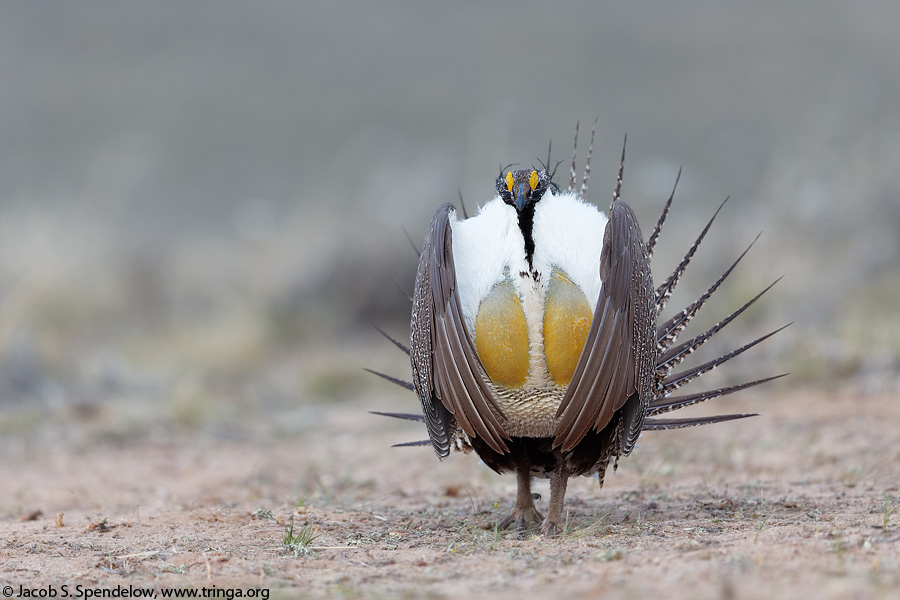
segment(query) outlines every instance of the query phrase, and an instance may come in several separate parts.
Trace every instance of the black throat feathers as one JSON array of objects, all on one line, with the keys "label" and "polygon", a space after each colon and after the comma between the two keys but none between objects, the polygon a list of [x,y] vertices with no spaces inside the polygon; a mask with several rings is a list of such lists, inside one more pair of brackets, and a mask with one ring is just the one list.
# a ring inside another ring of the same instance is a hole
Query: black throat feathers
[{"label": "black throat feathers", "polygon": [[533,227],[534,215],[536,206],[536,202],[528,202],[518,214],[518,224],[523,236],[526,257],[530,270],[534,272],[533,261],[534,248]]}]

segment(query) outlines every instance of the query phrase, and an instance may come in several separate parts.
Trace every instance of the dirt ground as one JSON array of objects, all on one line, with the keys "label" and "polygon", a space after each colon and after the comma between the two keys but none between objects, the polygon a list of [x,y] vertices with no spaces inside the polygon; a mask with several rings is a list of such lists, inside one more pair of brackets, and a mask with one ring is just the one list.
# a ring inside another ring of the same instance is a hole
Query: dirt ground
[{"label": "dirt ground", "polygon": [[[728,410],[761,412],[755,419],[673,432],[646,432],[633,456],[624,459],[601,492],[593,479],[572,480],[567,496],[568,530],[555,540],[493,529],[513,503],[515,477],[495,475],[473,456],[454,455],[440,464],[429,448],[390,448],[389,444],[422,438],[421,426],[368,415],[372,402],[319,407],[313,416],[318,426],[302,436],[147,435],[135,442],[114,438],[92,443],[39,439],[11,445],[0,467],[0,584],[48,589],[140,588],[266,589],[271,597],[517,597],[542,594],[563,597],[771,598],[775,597],[898,598],[900,589],[900,397],[862,396],[852,393],[759,393],[729,399]],[[295,544],[287,548],[282,537],[292,520]],[[548,485],[539,481],[540,507],[546,508]]]}]

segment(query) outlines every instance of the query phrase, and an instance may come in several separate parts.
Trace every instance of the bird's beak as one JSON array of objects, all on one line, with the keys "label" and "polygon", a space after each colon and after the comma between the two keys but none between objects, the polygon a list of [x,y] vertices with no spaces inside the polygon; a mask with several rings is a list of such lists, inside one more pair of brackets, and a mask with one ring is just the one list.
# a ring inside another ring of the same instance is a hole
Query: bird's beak
[{"label": "bird's beak", "polygon": [[517,212],[521,212],[523,209],[527,201],[525,194],[525,183],[521,183],[518,187],[517,195],[515,201]]}]

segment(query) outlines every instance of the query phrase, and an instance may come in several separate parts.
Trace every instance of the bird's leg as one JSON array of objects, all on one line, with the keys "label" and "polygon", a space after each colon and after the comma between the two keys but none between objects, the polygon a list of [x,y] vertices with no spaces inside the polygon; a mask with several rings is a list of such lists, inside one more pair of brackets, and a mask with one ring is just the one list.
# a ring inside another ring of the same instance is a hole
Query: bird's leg
[{"label": "bird's leg", "polygon": [[550,484],[550,501],[548,514],[541,527],[541,532],[547,537],[552,537],[563,532],[564,528],[563,514],[562,512],[569,474],[565,461],[562,457],[559,457],[551,477]]},{"label": "bird's leg", "polygon": [[517,474],[517,493],[515,505],[510,512],[499,524],[499,528],[509,528],[514,525],[520,530],[528,529],[529,523],[539,524],[545,518],[537,510],[534,505],[534,500],[531,490],[531,470],[530,465],[526,464],[519,467]]}]

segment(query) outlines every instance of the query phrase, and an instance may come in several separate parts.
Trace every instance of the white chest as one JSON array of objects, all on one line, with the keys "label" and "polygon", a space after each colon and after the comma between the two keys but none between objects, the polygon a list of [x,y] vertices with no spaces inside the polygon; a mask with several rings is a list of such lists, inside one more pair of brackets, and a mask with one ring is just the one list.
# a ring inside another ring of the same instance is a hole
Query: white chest
[{"label": "white chest", "polygon": [[600,290],[599,261],[606,221],[604,214],[570,194],[556,196],[548,192],[537,205],[532,229],[535,248],[530,267],[526,258],[524,238],[518,224],[516,210],[497,199],[487,204],[476,216],[464,221],[452,222],[457,288],[467,326],[499,404],[511,421],[520,421],[527,433],[509,432],[515,435],[535,435],[535,419],[541,422],[540,431],[553,427],[547,415],[555,413],[581,352]]}]

